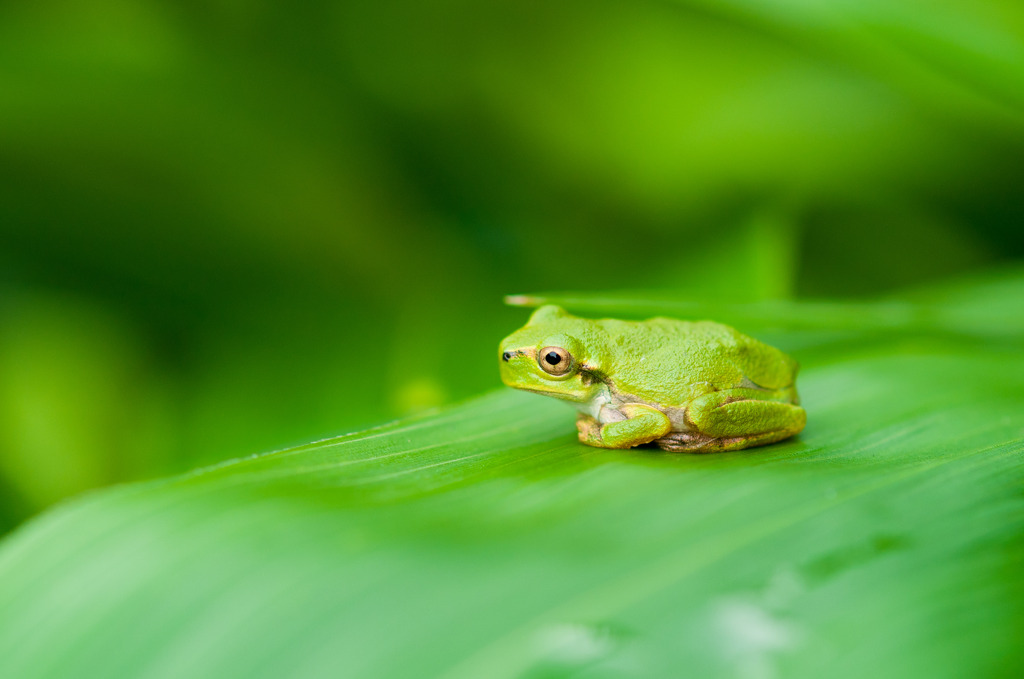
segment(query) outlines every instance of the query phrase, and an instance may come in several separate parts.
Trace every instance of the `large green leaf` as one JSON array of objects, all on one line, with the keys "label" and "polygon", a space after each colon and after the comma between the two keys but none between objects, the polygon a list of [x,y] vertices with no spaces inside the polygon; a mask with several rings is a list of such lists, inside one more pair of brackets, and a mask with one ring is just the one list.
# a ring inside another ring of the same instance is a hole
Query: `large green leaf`
[{"label": "large green leaf", "polygon": [[[1024,669],[1024,365],[1015,333],[949,331],[931,325],[926,332],[882,332],[867,341],[858,333],[806,352],[800,386],[810,423],[799,438],[760,449],[717,455],[667,454],[655,449],[601,450],[577,444],[571,412],[555,401],[503,390],[417,419],[202,470],[187,476],[99,492],[50,511],[11,535],[0,549],[0,677],[625,677],[901,677],[1020,676]],[[991,286],[946,293],[964,304],[993,294]],[[800,335],[779,335],[785,348],[800,347]],[[1003,302],[1012,301],[1019,287],[1009,285]]]}]

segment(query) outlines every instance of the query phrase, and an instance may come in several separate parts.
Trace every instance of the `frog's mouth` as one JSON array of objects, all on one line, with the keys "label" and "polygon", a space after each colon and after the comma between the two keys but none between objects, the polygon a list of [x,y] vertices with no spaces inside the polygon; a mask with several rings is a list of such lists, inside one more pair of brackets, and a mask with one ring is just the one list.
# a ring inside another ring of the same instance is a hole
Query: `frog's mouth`
[{"label": "frog's mouth", "polygon": [[568,401],[577,402],[582,402],[586,400],[585,398],[572,395],[563,391],[524,387],[515,387],[518,389],[529,392]]}]

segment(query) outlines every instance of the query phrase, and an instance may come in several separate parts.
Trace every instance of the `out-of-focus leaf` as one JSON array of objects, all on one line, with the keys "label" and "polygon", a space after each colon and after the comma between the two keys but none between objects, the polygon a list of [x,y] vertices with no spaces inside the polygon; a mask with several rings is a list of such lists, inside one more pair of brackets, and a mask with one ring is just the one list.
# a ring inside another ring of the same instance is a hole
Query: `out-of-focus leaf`
[{"label": "out-of-focus leaf", "polygon": [[1016,272],[1005,272],[1001,274],[990,274],[959,286],[944,286],[907,295],[869,302],[774,300],[746,303],[708,302],[677,292],[653,291],[616,291],[604,293],[545,293],[507,296],[506,302],[512,305],[533,307],[545,304],[557,304],[579,312],[640,317],[663,315],[687,319],[710,319],[762,328],[825,330],[907,330],[993,337],[1015,337],[1024,335],[1024,276]]},{"label": "out-of-focus leaf", "polygon": [[137,479],[165,472],[168,450],[174,443],[165,403],[169,389],[166,378],[158,372],[138,333],[103,309],[70,297],[0,294],[0,477],[4,477],[4,494],[20,498],[19,519],[74,493],[126,479]]},{"label": "out-of-focus leaf", "polygon": [[[654,676],[917,677],[1015,676],[1024,671],[1024,495],[1024,360],[1018,350],[967,337],[896,335],[884,345],[839,345],[807,362],[799,384],[810,422],[799,438],[768,447],[721,455],[671,455],[651,448],[609,452],[577,443],[570,410],[550,399],[505,390],[439,412],[351,435],[212,467],[183,477],[99,492],[47,513],[7,538],[0,548],[0,675],[21,678],[82,676],[185,677],[650,677]],[[958,302],[968,305],[979,294],[964,288]]]},{"label": "out-of-focus leaf", "polygon": [[1024,46],[1019,39],[1024,30],[1024,14],[1018,5],[997,0],[948,2],[933,12],[921,13],[922,6],[913,2],[798,0],[773,0],[764,3],[753,0],[676,0],[682,4],[749,27],[756,31],[777,35],[820,55],[834,58],[863,69],[918,96],[942,100],[942,105],[1002,108],[1002,113],[1020,123],[1024,104],[1021,87],[1024,82]]}]

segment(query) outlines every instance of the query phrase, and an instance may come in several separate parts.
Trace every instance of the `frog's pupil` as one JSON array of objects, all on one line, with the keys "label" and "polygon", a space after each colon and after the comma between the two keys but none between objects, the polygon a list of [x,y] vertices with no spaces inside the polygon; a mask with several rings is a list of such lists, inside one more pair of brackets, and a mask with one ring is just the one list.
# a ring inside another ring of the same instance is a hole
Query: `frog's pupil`
[{"label": "frog's pupil", "polygon": [[558,353],[554,352],[550,352],[545,356],[545,360],[551,365],[556,365],[562,360]]}]

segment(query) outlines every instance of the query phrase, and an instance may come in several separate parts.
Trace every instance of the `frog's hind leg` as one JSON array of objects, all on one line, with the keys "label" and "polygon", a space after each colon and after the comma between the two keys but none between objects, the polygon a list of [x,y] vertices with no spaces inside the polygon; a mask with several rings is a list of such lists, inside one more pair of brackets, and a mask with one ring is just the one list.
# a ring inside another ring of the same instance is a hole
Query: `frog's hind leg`
[{"label": "frog's hind leg", "polygon": [[788,438],[800,432],[806,424],[806,412],[800,406],[780,401],[752,399],[735,400],[735,394],[724,391],[707,394],[693,401],[687,409],[686,419],[691,431],[671,433],[655,442],[665,450],[684,452],[711,452],[728,451],[769,444]]}]

